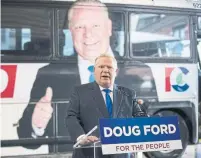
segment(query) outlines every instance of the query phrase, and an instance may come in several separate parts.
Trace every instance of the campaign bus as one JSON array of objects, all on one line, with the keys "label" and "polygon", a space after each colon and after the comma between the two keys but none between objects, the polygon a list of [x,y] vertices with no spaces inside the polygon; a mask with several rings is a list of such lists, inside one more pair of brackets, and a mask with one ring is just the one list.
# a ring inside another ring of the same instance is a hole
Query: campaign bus
[{"label": "campaign bus", "polygon": [[[69,10],[74,1],[67,0],[1,0],[1,65],[0,69],[1,77],[0,95],[1,101],[1,156],[27,155],[61,153],[72,153],[74,142],[71,141],[65,123],[65,118],[69,103],[69,99],[74,86],[84,84],[90,82],[89,78],[90,74],[88,67],[90,62],[80,58],[79,41],[83,46],[81,49],[85,48],[97,52],[101,50],[111,54],[117,59],[119,72],[116,79],[115,83],[133,89],[136,93],[137,98],[143,100],[143,106],[147,111],[150,116],[178,116],[180,132],[183,149],[152,152],[143,153],[148,157],[162,158],[174,158],[182,156],[188,144],[194,144],[198,143],[199,137],[199,116],[200,90],[201,44],[201,2],[198,0],[102,0],[103,6],[109,17],[109,21],[108,26],[103,29],[100,19],[92,14],[80,17],[81,21],[74,19],[75,26],[74,30],[70,29],[70,25],[69,20],[72,16],[73,12],[69,16]],[[44,106],[51,106],[53,112],[51,117],[43,129],[33,125],[33,113],[35,113],[37,105],[41,102],[42,98],[45,98],[52,103]],[[105,45],[101,45],[102,41],[107,41],[107,50],[102,50]],[[87,24],[83,22],[90,16]],[[52,93],[49,95],[50,88]]]}]

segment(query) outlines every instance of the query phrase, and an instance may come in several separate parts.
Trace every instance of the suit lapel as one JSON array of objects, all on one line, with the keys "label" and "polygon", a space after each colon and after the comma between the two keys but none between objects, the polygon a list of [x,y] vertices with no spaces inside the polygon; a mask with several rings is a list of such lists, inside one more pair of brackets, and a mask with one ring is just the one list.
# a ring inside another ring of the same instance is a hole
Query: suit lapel
[{"label": "suit lapel", "polygon": [[[90,85],[89,90],[90,88],[90,94],[88,95],[92,96],[94,103],[94,104],[96,107],[96,108],[102,116],[102,117],[107,118],[109,117],[109,112],[108,114],[107,108],[105,104],[105,102],[99,87],[97,83],[95,82],[94,82]],[[122,105],[123,100],[123,96],[116,85],[114,85],[113,92],[113,118],[117,118],[121,107]]]},{"label": "suit lapel", "polygon": [[122,104],[123,96],[119,90],[118,89],[117,85],[114,85],[114,86],[113,90],[114,88],[113,95],[113,118],[119,117],[118,116],[118,114]]},{"label": "suit lapel", "polygon": [[102,117],[107,118],[109,117],[109,114],[107,110],[103,96],[97,83],[95,82],[94,81],[91,85],[90,90],[91,90],[91,94],[90,94],[92,97],[94,102],[94,106],[95,105],[97,110],[101,113]]}]

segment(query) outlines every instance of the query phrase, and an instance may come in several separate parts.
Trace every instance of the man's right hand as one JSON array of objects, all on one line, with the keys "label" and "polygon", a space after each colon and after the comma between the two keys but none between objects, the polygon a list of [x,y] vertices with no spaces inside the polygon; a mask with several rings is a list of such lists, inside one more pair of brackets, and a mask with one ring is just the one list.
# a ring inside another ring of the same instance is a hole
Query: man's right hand
[{"label": "man's right hand", "polygon": [[32,117],[32,126],[34,126],[38,128],[42,128],[45,129],[48,123],[52,116],[53,110],[52,105],[51,107],[51,102],[53,94],[53,91],[51,87],[48,87],[46,90],[46,92],[44,96],[38,101],[34,109],[34,111]]},{"label": "man's right hand", "polygon": [[98,141],[99,139],[95,136],[88,136],[85,138],[83,138],[85,139],[81,138],[79,139],[84,139],[83,140],[79,143],[83,145],[86,144]]}]

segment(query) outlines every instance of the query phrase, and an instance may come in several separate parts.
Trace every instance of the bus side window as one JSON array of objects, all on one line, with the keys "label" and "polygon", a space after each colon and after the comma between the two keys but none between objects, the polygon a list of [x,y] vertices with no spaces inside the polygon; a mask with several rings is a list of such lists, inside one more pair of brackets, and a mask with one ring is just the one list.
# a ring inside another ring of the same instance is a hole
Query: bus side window
[{"label": "bus side window", "polygon": [[51,52],[50,47],[51,49],[50,41],[51,37],[49,36],[51,35],[50,30],[50,12],[48,9],[44,9],[44,8],[39,9],[24,7],[14,7],[8,6],[10,7],[3,7],[2,10],[2,14],[1,37],[1,51],[3,55],[11,55],[18,56],[23,55],[28,56],[26,55],[37,56],[46,56],[50,55]]},{"label": "bus side window", "polygon": [[199,17],[198,18],[198,29],[201,30],[201,16]]},{"label": "bus side window", "polygon": [[142,57],[161,57],[165,58],[170,57],[190,57],[190,51],[189,28],[189,20],[187,16],[176,16],[160,14],[140,14],[130,13],[130,30],[131,52],[133,56]]},{"label": "bus side window", "polygon": [[197,37],[197,48],[199,60],[200,64],[199,62],[199,68],[201,71],[201,17],[198,17],[198,24],[197,28],[198,26]]},{"label": "bus side window", "polygon": [[[201,17],[198,17],[198,28],[197,41],[197,46],[198,54],[201,62]],[[201,63],[200,62],[200,64],[201,64]]]},{"label": "bus side window", "polygon": [[59,56],[74,56],[75,54],[75,50],[74,50],[72,38],[70,30],[68,28],[68,10],[66,9],[61,9],[58,11],[59,23]]},{"label": "bus side window", "polygon": [[110,12],[109,15],[110,20],[111,18],[112,24],[112,35],[110,39],[110,45],[112,50],[116,56],[124,56],[125,50],[124,51],[125,35],[125,29],[124,24],[125,18],[123,14],[118,12]]},{"label": "bus side window", "polygon": [[201,62],[201,35],[199,35],[197,39],[197,44],[198,54]]},{"label": "bus side window", "polygon": [[[198,98],[199,104],[199,111],[201,114],[201,103],[200,105],[201,101],[201,17],[198,17],[197,26],[198,30],[197,28],[197,45],[198,61],[198,73],[199,71],[198,76],[198,85],[199,85],[198,89],[199,99]],[[201,124],[201,120],[199,118],[199,125]]]}]

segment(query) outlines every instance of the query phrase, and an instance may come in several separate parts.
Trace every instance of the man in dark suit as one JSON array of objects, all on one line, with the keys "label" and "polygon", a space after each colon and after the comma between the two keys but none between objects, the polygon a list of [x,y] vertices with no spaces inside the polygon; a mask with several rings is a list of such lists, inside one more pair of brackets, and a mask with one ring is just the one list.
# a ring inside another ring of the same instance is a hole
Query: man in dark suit
[{"label": "man in dark suit", "polygon": [[[114,84],[115,78],[117,74],[118,69],[117,68],[117,62],[115,58],[106,54],[103,54],[96,59],[94,68],[95,82],[81,85],[75,88],[71,96],[69,108],[67,112],[66,123],[70,135],[74,143],[75,142],[81,139],[81,144],[85,144],[90,142],[94,142],[98,140],[99,134],[98,130],[91,135],[85,138],[85,134],[89,132],[92,128],[99,124],[99,118],[116,118],[114,117],[123,118],[127,118],[135,116],[147,116],[145,111],[142,110],[137,104],[133,104],[133,98],[135,98],[135,93],[127,88],[122,87]],[[74,155],[73,153],[73,158],[78,158],[82,157],[82,158],[90,156],[88,152],[85,153],[84,150],[75,150]],[[126,154],[118,156],[122,158],[127,156]],[[103,157],[100,153],[99,157]],[[91,157],[93,157],[92,153]]]},{"label": "man in dark suit", "polygon": [[[109,45],[109,39],[111,35],[111,22],[109,18],[106,6],[98,1],[92,0],[87,2],[83,1],[78,1],[73,5],[69,11],[69,29],[71,30],[75,49],[77,53],[77,61],[75,64],[69,63],[52,63],[39,69],[32,89],[29,103],[24,112],[22,117],[19,122],[19,126],[17,130],[19,138],[33,138],[63,136],[70,136],[64,127],[64,118],[65,112],[69,105],[64,103],[69,101],[68,100],[70,93],[74,86],[90,82],[92,78],[91,72],[86,68],[93,64],[93,59],[105,51],[112,55],[113,53]],[[144,64],[134,63],[132,67],[124,69],[123,65],[119,64],[119,74],[116,80],[117,83],[126,84],[136,89],[141,90],[140,86],[143,82],[143,76],[149,76],[152,83],[153,77],[150,68]],[[57,151],[60,152],[72,150],[72,145],[60,145],[57,147],[49,144],[49,152],[53,152]],[[154,81],[152,87],[147,91],[151,94],[156,94]],[[35,149],[41,145],[27,145],[23,147]],[[145,70],[145,73],[134,73],[140,67],[141,71]],[[55,104],[51,102],[63,102]],[[80,8],[76,8],[76,6],[83,6]]]}]

